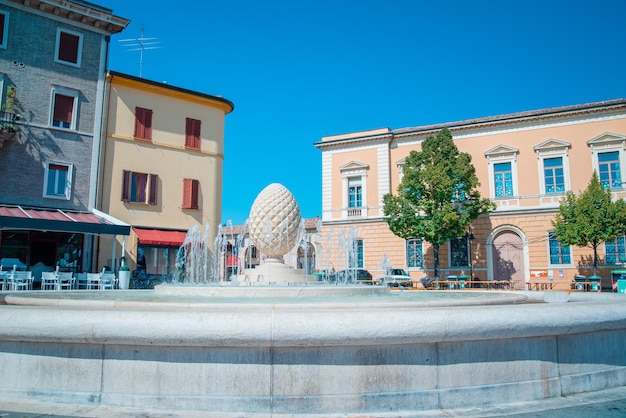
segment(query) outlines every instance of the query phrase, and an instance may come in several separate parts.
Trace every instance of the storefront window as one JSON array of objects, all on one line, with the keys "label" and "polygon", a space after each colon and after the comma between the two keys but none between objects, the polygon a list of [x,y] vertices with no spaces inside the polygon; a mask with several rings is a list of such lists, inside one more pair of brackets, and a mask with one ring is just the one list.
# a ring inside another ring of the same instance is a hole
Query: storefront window
[{"label": "storefront window", "polygon": [[141,246],[138,248],[137,267],[137,271],[145,270],[145,273],[149,275],[173,275],[176,269],[175,264],[178,247]]},{"label": "storefront window", "polygon": [[2,231],[2,243],[0,249],[0,262],[3,270],[11,269],[15,266],[17,269],[26,270],[27,266],[28,244],[28,232],[6,231]]}]

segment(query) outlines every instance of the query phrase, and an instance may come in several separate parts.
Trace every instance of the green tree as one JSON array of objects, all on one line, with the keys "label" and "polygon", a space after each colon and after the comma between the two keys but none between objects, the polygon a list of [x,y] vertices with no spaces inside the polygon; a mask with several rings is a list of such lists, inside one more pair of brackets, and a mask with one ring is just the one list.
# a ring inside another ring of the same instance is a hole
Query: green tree
[{"label": "green tree", "polygon": [[586,190],[577,195],[570,191],[559,207],[559,211],[552,222],[555,236],[561,244],[566,246],[573,245],[584,247],[588,246],[593,249],[593,273],[597,275],[597,248],[602,242],[614,240],[618,236],[626,232],[626,204],[622,198],[612,202],[610,189],[603,188],[596,171],[595,170]]},{"label": "green tree", "polygon": [[413,151],[407,156],[403,169],[403,177],[397,189],[397,195],[390,194],[384,195],[384,218],[393,233],[403,239],[416,238],[432,244],[434,257],[434,275],[437,279],[439,272],[439,249],[447,240],[465,235],[470,223],[480,215],[495,209],[495,204],[488,199],[481,197],[477,189],[480,184],[469,154],[460,152],[456,146],[448,129],[444,129],[435,136],[431,135],[424,141],[420,152]]}]

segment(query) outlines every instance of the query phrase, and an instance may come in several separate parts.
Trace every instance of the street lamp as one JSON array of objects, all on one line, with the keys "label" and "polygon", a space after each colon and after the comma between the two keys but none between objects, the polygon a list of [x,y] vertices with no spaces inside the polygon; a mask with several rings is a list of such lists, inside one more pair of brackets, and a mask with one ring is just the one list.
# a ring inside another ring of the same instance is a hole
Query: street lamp
[{"label": "street lamp", "polygon": [[466,240],[467,244],[468,256],[469,271],[470,275],[470,281],[473,281],[473,273],[471,243],[471,241],[475,239],[470,226],[467,231],[465,235]]}]

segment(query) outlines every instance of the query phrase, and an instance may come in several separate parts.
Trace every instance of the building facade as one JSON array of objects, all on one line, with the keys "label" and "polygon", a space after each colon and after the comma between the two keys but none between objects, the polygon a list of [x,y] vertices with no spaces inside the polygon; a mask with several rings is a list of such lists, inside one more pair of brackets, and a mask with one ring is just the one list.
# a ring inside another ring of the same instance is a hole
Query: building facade
[{"label": "building facade", "polygon": [[130,21],[112,14],[112,10],[79,0],[15,1],[1,0],[0,5],[0,86],[3,108],[0,119],[0,256],[3,268],[13,267],[31,270],[37,280],[42,271],[58,268],[74,272],[91,271],[96,268],[92,249],[95,237],[129,234],[129,226],[97,208],[97,174],[101,147],[102,113],[108,49],[111,35],[121,32]]},{"label": "building facade", "polygon": [[225,115],[233,111],[234,105],[224,98],[201,93],[116,72],[109,72],[107,78],[106,101],[106,143],[102,155],[103,162],[100,185],[102,210],[132,226],[130,237],[100,238],[98,250],[100,264],[118,267],[123,256],[131,268],[152,276],[168,276],[174,274],[177,251],[185,238],[187,231],[195,226],[202,228],[208,227],[208,237],[215,237],[220,226],[221,214]]},{"label": "building facade", "polygon": [[[476,220],[465,235],[440,248],[441,275],[467,275],[482,280],[509,280],[520,290],[532,278],[539,277],[554,280],[572,280],[575,274],[592,275],[592,249],[561,246],[552,233],[552,222],[567,191],[579,192],[585,190],[595,169],[604,186],[610,188],[614,199],[625,199],[626,192],[626,99],[510,114],[464,121],[392,130],[382,129],[325,137],[315,145],[322,153],[322,232],[318,252],[317,268],[361,267],[382,275],[384,266],[404,267],[415,280],[433,273],[432,247],[417,239],[404,240],[392,234],[383,218],[383,195],[396,192],[401,179],[403,161],[413,149],[419,152],[421,141],[444,128],[449,129],[459,150],[470,154],[481,184],[479,189],[482,196],[491,198],[497,206],[496,210]],[[624,236],[600,246],[600,274],[606,277],[612,269],[624,267],[626,261]]]}]

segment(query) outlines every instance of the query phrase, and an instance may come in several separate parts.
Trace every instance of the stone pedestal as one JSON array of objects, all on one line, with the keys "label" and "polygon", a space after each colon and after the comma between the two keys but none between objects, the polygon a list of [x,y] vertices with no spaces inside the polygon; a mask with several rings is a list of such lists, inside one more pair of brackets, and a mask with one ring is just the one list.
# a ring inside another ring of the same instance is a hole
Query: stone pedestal
[{"label": "stone pedestal", "polygon": [[242,285],[248,284],[261,285],[268,285],[275,284],[279,285],[302,284],[309,282],[317,282],[318,278],[315,276],[308,275],[302,270],[289,267],[283,263],[276,259],[268,259],[265,263],[253,269],[249,269],[243,274],[236,276],[236,281]]}]

